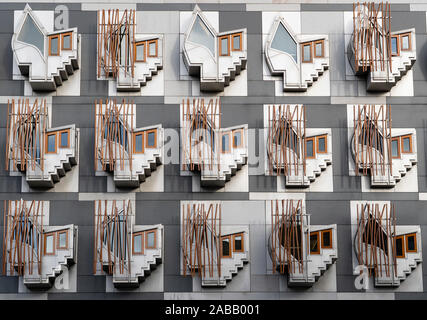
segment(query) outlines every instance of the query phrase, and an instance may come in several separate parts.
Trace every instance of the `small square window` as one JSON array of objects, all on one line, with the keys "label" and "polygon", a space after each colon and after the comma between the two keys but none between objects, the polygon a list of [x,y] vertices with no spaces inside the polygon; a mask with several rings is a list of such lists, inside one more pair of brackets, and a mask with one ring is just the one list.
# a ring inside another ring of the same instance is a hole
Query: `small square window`
[{"label": "small square window", "polygon": [[142,232],[140,232],[133,235],[133,254],[139,255],[137,254],[143,254],[143,250],[144,246],[143,244],[144,238],[144,233]]},{"label": "small square window", "polygon": [[146,131],[146,148],[156,148],[157,146],[157,130],[150,130]]},{"label": "small square window", "polygon": [[411,50],[411,35],[409,34],[404,34],[402,35],[401,36],[401,48],[399,48],[403,51],[406,51]]},{"label": "small square window", "polygon": [[151,57],[157,57],[158,55],[158,45],[157,40],[151,40],[153,41],[148,41],[148,56]]},{"label": "small square window", "polygon": [[60,54],[59,47],[59,35],[49,36],[49,55],[54,56],[56,56]]},{"label": "small square window", "polygon": [[59,131],[59,147],[62,148],[69,148],[69,130]]},{"label": "small square window", "polygon": [[66,230],[64,231],[62,231],[58,232],[58,243],[57,245],[58,249],[68,249],[68,231]]},{"label": "small square window", "polygon": [[135,47],[136,48],[135,57],[135,61],[138,62],[145,62],[146,59],[145,58],[146,53],[145,51],[146,45],[145,47],[145,42],[139,42],[141,43],[137,43]]},{"label": "small square window", "polygon": [[144,139],[144,134],[143,132],[141,133],[135,133],[134,136],[134,153],[144,153],[144,145],[143,143]]},{"label": "small square window", "polygon": [[231,250],[230,245],[231,241],[230,236],[223,236],[225,237],[221,237],[221,244],[222,242],[221,249],[221,257],[224,258],[231,258]]},{"label": "small square window", "polygon": [[306,158],[315,158],[314,143],[314,138],[312,137],[310,138],[306,138],[305,147],[306,145]]},{"label": "small square window", "polygon": [[68,32],[61,35],[62,43],[62,50],[72,50],[72,32]]},{"label": "small square window", "polygon": [[395,241],[396,257],[399,258],[405,258],[404,243],[404,236],[397,236],[396,238],[395,236]]},{"label": "small square window", "polygon": [[222,149],[221,149],[223,153],[227,153],[230,152],[230,133],[228,132],[222,134],[222,139],[221,143]]},{"label": "small square window", "polygon": [[219,46],[220,50],[220,56],[229,56],[229,36],[224,36],[219,38],[220,44]]},{"label": "small square window", "polygon": [[319,153],[327,153],[327,135],[324,135],[316,137],[316,144],[317,148],[316,152]]},{"label": "small square window", "polygon": [[417,251],[417,242],[416,240],[417,238],[415,233],[411,234],[406,235],[406,251],[412,253],[416,253]]},{"label": "small square window", "polygon": [[312,62],[312,47],[311,43],[307,43],[309,44],[302,44],[302,62]]},{"label": "small square window", "polygon": [[316,58],[320,58],[324,57],[324,42],[325,41],[322,40],[314,42],[314,54]]},{"label": "small square window", "polygon": [[57,151],[57,145],[56,140],[57,134],[56,132],[54,133],[47,134],[46,143],[46,153],[56,153]]},{"label": "small square window", "polygon": [[411,135],[401,136],[401,152],[404,153],[412,153],[412,137]]},{"label": "small square window", "polygon": [[392,138],[391,141],[391,148],[392,158],[400,158],[400,147],[399,138]]},{"label": "small square window", "polygon": [[233,235],[233,251],[236,252],[242,252],[244,251],[243,242],[243,234],[241,233],[242,234],[237,234]]},{"label": "small square window", "polygon": [[310,254],[320,254],[319,236],[319,232],[311,232],[310,235]]},{"label": "small square window", "polygon": [[156,247],[156,230],[152,230],[154,231],[149,231],[145,232],[146,239],[146,248],[149,249],[155,249]]},{"label": "small square window", "polygon": [[55,233],[44,234],[44,254],[47,255],[54,255],[55,253]]},{"label": "small square window", "polygon": [[242,49],[242,33],[240,33],[232,35],[232,50],[235,51],[241,51]]}]

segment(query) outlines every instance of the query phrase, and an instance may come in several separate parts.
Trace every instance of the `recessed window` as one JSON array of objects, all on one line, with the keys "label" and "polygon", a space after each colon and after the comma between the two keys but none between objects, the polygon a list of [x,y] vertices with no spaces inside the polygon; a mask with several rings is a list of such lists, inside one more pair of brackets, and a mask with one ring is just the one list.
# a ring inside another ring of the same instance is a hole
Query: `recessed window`
[{"label": "recessed window", "polygon": [[145,232],[146,238],[146,248],[149,249],[155,249],[156,247],[156,230],[152,230],[154,231],[147,231]]},{"label": "recessed window", "polygon": [[411,135],[401,136],[401,152],[404,153],[412,153],[412,137]]},{"label": "recessed window", "polygon": [[66,32],[68,33],[61,34],[61,38],[62,46],[61,45],[62,50],[72,50],[72,32]]},{"label": "recessed window", "polygon": [[44,254],[47,255],[54,255],[55,253],[55,233],[44,234]]},{"label": "recessed window", "polygon": [[397,138],[392,138],[391,141],[391,146],[392,158],[400,158],[400,140],[397,136]]},{"label": "recessed window", "polygon": [[157,40],[150,40],[152,41],[148,41],[148,56],[151,57],[157,57],[158,55],[158,44]]},{"label": "recessed window", "polygon": [[327,153],[327,135],[323,135],[321,136],[317,136],[316,139],[317,153]]},{"label": "recessed window", "polygon": [[399,258],[403,258],[405,257],[404,244],[404,236],[397,236],[396,238],[395,236],[395,241],[396,257]]},{"label": "recessed window", "polygon": [[232,50],[235,51],[241,51],[242,49],[242,33],[240,33],[232,35]]},{"label": "recessed window", "polygon": [[406,251],[411,253],[415,253],[417,252],[417,248],[416,233],[412,233],[414,234],[410,234],[406,235]]},{"label": "recessed window", "polygon": [[233,148],[238,148],[242,146],[243,145],[243,141],[242,136],[243,130],[239,129],[240,130],[234,130],[233,133]]},{"label": "recessed window", "polygon": [[314,146],[314,137],[309,137],[311,138],[306,138],[306,144],[305,142],[306,148],[306,158],[313,158],[315,157]]},{"label": "recessed window", "polygon": [[392,36],[391,39],[391,49],[392,55],[397,56],[399,55],[399,37],[397,36]]},{"label": "recessed window", "polygon": [[58,249],[68,249],[68,230],[64,230],[66,231],[62,231],[58,232],[58,243],[57,245]]},{"label": "recessed window", "polygon": [[332,247],[332,231],[330,228],[329,230],[325,230],[321,231],[321,247],[327,249],[331,249]]},{"label": "recessed window", "polygon": [[314,44],[314,55],[316,58],[320,58],[324,57],[324,40],[319,40],[321,41],[315,41]]},{"label": "recessed window", "polygon": [[225,153],[230,152],[230,133],[228,132],[222,134],[222,152]]},{"label": "recessed window", "polygon": [[59,147],[62,148],[69,148],[69,130],[64,130],[59,132]]},{"label": "recessed window", "polygon": [[270,48],[275,49],[284,52],[292,56],[296,63],[298,63],[297,54],[297,45],[296,41],[295,41],[287,30],[282,23],[279,23]]},{"label": "recessed window", "polygon": [[401,48],[399,48],[403,51],[406,51],[411,50],[411,34],[407,33],[409,34],[403,34],[400,36],[401,44]]},{"label": "recessed window", "polygon": [[243,242],[243,233],[239,234],[237,234],[233,235],[233,251],[236,252],[242,252],[244,251]]},{"label": "recessed window", "polygon": [[140,43],[136,43],[135,48],[136,48],[135,53],[135,61],[138,62],[145,62],[146,58],[145,60],[146,50],[145,51],[146,46],[146,42],[138,42]]},{"label": "recessed window", "polygon": [[222,36],[224,37],[220,37],[219,40],[220,45],[219,46],[220,52],[220,56],[229,56],[229,36]]},{"label": "recessed window", "polygon": [[319,232],[311,232],[310,235],[310,254],[320,254],[319,236]]},{"label": "recessed window", "polygon": [[134,153],[144,153],[144,143],[143,145],[144,137],[144,133],[142,132],[140,133],[135,133],[134,136]]},{"label": "recessed window", "polygon": [[133,254],[139,255],[137,254],[143,254],[143,250],[144,246],[143,244],[144,238],[144,233],[142,232],[140,232],[133,235]]},{"label": "recessed window", "polygon": [[56,137],[57,137],[57,133],[56,132],[54,133],[47,134],[46,141],[46,153],[56,153],[57,151],[56,146],[57,148]]},{"label": "recessed window", "polygon": [[312,47],[311,43],[307,43],[309,44],[302,44],[302,48],[303,56],[302,62],[312,62]]},{"label": "recessed window", "polygon": [[156,148],[157,146],[157,130],[150,130],[146,132],[146,147],[149,148]]},{"label": "recessed window", "polygon": [[231,241],[230,236],[223,236],[225,237],[221,237],[221,242],[222,244],[221,249],[222,247],[221,253],[221,257],[224,258],[231,258],[231,250],[230,245]]},{"label": "recessed window", "polygon": [[49,36],[49,55],[54,56],[60,55],[59,54],[59,35]]}]

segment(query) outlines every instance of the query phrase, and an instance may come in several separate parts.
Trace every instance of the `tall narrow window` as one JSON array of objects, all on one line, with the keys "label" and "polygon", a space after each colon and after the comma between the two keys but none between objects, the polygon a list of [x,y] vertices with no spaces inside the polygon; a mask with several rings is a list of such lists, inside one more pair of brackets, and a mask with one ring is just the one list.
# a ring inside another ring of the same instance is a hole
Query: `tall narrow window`
[{"label": "tall narrow window", "polygon": [[302,53],[303,57],[302,62],[312,62],[312,44],[310,43],[306,43],[308,44],[302,44]]},{"label": "tall narrow window", "polygon": [[138,255],[143,254],[143,250],[144,246],[143,244],[144,238],[144,233],[142,232],[138,232],[133,235],[133,254]]},{"label": "tall narrow window", "polygon": [[310,254],[320,254],[319,234],[319,232],[311,232],[310,235]]},{"label": "tall narrow window", "polygon": [[391,139],[391,148],[392,158],[400,158],[400,139],[397,137]]},{"label": "tall narrow window", "polygon": [[412,137],[411,135],[401,136],[401,152],[404,153],[412,153]]},{"label": "tall narrow window", "polygon": [[233,130],[233,148],[238,148],[243,146],[243,138],[242,140],[243,130],[241,129],[237,129],[239,130]]},{"label": "tall narrow window", "polygon": [[314,137],[310,137],[305,139],[306,153],[306,158],[315,158],[314,144],[315,142],[313,141],[315,141]]},{"label": "tall narrow window", "polygon": [[231,258],[231,250],[230,245],[231,241],[230,236],[225,236],[221,237],[221,244],[222,242],[221,249],[221,257],[224,258]]},{"label": "tall narrow window", "polygon": [[157,146],[157,130],[155,129],[153,130],[148,130],[146,133],[146,148],[156,148]]},{"label": "tall narrow window", "polygon": [[151,57],[157,57],[158,55],[158,44],[157,40],[150,40],[152,41],[148,41],[148,56]]},{"label": "tall narrow window", "polygon": [[68,249],[68,230],[63,230],[65,231],[59,231],[58,234],[58,239],[57,248],[60,249]]},{"label": "tall narrow window", "polygon": [[54,56],[56,56],[60,54],[59,49],[59,35],[54,35],[49,37],[49,55]]},{"label": "tall narrow window", "polygon": [[399,258],[405,258],[404,243],[404,236],[396,236],[395,239],[396,257]]},{"label": "tall narrow window", "polygon": [[149,249],[155,249],[156,247],[156,230],[151,230],[153,231],[147,231],[145,232],[146,240],[145,238],[146,244],[146,248]]},{"label": "tall narrow window", "polygon": [[324,40],[314,41],[314,55],[316,58],[320,58],[324,57]]},{"label": "tall narrow window", "polygon": [[227,153],[230,152],[230,133],[228,132],[222,134],[222,149],[221,149],[223,153]]},{"label": "tall narrow window", "polygon": [[316,139],[316,145],[317,149],[316,152],[319,153],[327,153],[327,135],[323,135],[321,136],[317,136]]},{"label": "tall narrow window", "polygon": [[56,144],[57,133],[55,132],[53,133],[47,134],[46,139],[46,153],[56,153],[57,151],[57,142]]},{"label": "tall narrow window", "polygon": [[232,50],[235,51],[241,51],[242,49],[242,33],[240,33],[232,35]]},{"label": "tall narrow window", "polygon": [[55,253],[55,233],[44,234],[44,254],[47,255],[54,255]]},{"label": "tall narrow window", "polygon": [[411,233],[413,234],[407,234],[405,238],[406,238],[406,251],[412,253],[416,253],[417,251],[417,243],[416,238],[417,240],[416,233]]},{"label": "tall narrow window", "polygon": [[143,144],[144,138],[144,133],[142,132],[138,133],[134,133],[134,153],[144,153],[144,142]]},{"label": "tall narrow window", "polygon": [[393,56],[398,56],[400,54],[399,41],[399,37],[396,35],[391,37],[391,52]]},{"label": "tall narrow window", "polygon": [[325,230],[321,231],[321,247],[325,249],[332,249],[332,231],[330,228],[329,230]]},{"label": "tall narrow window", "polygon": [[409,33],[405,34],[400,35],[401,43],[401,48],[399,48],[403,51],[406,51],[411,50],[411,34]]},{"label": "tall narrow window", "polygon": [[137,42],[135,46],[135,61],[138,62],[145,62],[146,58],[146,42]]},{"label": "tall narrow window", "polygon": [[61,49],[64,50],[72,50],[72,32],[69,32],[61,34]]},{"label": "tall narrow window", "polygon": [[226,35],[228,36],[219,37],[219,42],[220,56],[229,56],[230,52],[229,47],[230,36]]},{"label": "tall narrow window", "polygon": [[243,252],[244,250],[243,241],[243,233],[239,233],[241,234],[237,234],[233,235],[233,252]]},{"label": "tall narrow window", "polygon": [[62,148],[69,148],[70,144],[69,142],[69,138],[70,134],[69,135],[69,130],[64,130],[59,132],[59,147]]}]

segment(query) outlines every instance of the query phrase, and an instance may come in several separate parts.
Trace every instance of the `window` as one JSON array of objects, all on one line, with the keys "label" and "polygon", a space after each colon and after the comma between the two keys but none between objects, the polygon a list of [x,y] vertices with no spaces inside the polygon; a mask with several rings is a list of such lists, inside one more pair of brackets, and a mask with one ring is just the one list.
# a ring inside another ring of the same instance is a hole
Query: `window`
[{"label": "window", "polygon": [[324,40],[314,41],[314,55],[316,58],[320,58],[324,57]]},{"label": "window", "polygon": [[392,56],[396,56],[400,55],[399,40],[399,36],[397,35],[393,36],[391,36],[391,50]]},{"label": "window", "polygon": [[316,152],[319,153],[327,153],[327,135],[316,136],[316,145],[317,147]]},{"label": "window", "polygon": [[144,232],[138,232],[133,235],[133,254],[138,255],[143,254],[144,243]]},{"label": "window", "polygon": [[238,130],[233,130],[233,148],[239,148],[243,146],[243,129],[236,129]]},{"label": "window", "polygon": [[395,237],[395,241],[396,257],[399,258],[405,258],[404,243],[404,236],[397,236]]},{"label": "window", "polygon": [[237,234],[233,235],[232,240],[233,238],[233,252],[244,252],[244,242],[243,233],[239,233],[241,234]]},{"label": "window", "polygon": [[205,47],[211,52],[212,56],[215,56],[215,38],[214,36],[203,21],[201,20],[200,16],[197,16],[197,18],[188,37],[188,40],[192,42],[196,43]]},{"label": "window", "polygon": [[325,249],[332,249],[332,230],[330,229],[326,230],[321,231],[321,247]]},{"label": "window", "polygon": [[63,230],[65,231],[59,231],[57,234],[57,249],[68,249],[68,230]]},{"label": "window", "polygon": [[311,232],[310,235],[310,254],[320,254],[319,236],[319,232],[317,231],[315,232]]},{"label": "window", "polygon": [[155,129],[151,130],[146,131],[146,148],[156,148],[157,146],[157,130]]},{"label": "window", "polygon": [[46,153],[57,153],[57,145],[56,141],[57,133],[55,132],[53,133],[48,133],[46,136]]},{"label": "window", "polygon": [[47,255],[54,255],[55,253],[55,233],[47,233],[49,234],[44,234],[44,254]]},{"label": "window", "polygon": [[401,46],[400,50],[404,51],[408,51],[411,50],[411,34],[409,33],[405,33],[407,34],[401,34],[400,37],[400,42]]},{"label": "window", "polygon": [[232,51],[242,51],[242,33],[232,34]]},{"label": "window", "polygon": [[69,130],[62,130],[58,132],[59,138],[59,148],[69,148],[70,146],[69,138],[70,136]]},{"label": "window", "polygon": [[54,36],[49,36],[49,55],[53,56],[57,56],[60,54],[59,45],[59,35],[52,35]]},{"label": "window", "polygon": [[146,46],[146,42],[137,42],[135,45],[135,62],[145,62],[146,60],[146,49],[145,51]]},{"label": "window", "polygon": [[231,240],[231,236],[224,236],[222,237],[221,238],[221,257],[224,258],[231,258],[231,250],[230,246]]},{"label": "window", "polygon": [[312,42],[304,44],[301,45],[302,49],[302,61],[303,63],[312,62]]},{"label": "window", "polygon": [[30,15],[27,15],[26,19],[19,33],[17,40],[34,46],[40,50],[42,56],[44,56],[44,36],[40,30],[37,26],[35,22]]},{"label": "window", "polygon": [[229,46],[230,38],[228,34],[227,36],[225,36],[219,37],[219,48],[220,56],[229,56],[230,54]]},{"label": "window", "polygon": [[222,138],[221,142],[222,148],[221,147],[222,153],[229,153],[230,151],[230,132],[227,132],[222,134]]},{"label": "window", "polygon": [[401,152],[404,153],[412,153],[412,135],[406,135],[401,137]]},{"label": "window", "polygon": [[392,158],[400,158],[400,141],[399,137],[396,137],[391,139],[391,148]]},{"label": "window", "polygon": [[314,149],[315,138],[314,137],[310,137],[305,139],[306,153],[306,158],[315,158],[315,154]]},{"label": "window", "polygon": [[297,55],[297,44],[296,42],[286,29],[282,23],[279,23],[275,34],[273,40],[271,44],[271,48],[274,49],[284,52],[292,56],[292,57],[296,63],[298,62]]},{"label": "window", "polygon": [[145,248],[148,249],[156,249],[156,238],[157,230],[154,230],[150,231],[146,231],[145,234],[145,240],[146,244]]},{"label": "window", "polygon": [[64,50],[72,50],[72,32],[69,32],[61,34],[61,49]]},{"label": "window", "polygon": [[134,153],[144,153],[144,132],[139,132],[141,133],[134,133],[134,147],[133,149]]},{"label": "window", "polygon": [[406,240],[406,252],[415,253],[417,252],[417,240],[416,233],[411,233],[413,234],[408,234],[405,236]]},{"label": "window", "polygon": [[148,50],[148,57],[157,57],[158,55],[158,43],[157,39],[155,40],[151,40],[147,42]]}]

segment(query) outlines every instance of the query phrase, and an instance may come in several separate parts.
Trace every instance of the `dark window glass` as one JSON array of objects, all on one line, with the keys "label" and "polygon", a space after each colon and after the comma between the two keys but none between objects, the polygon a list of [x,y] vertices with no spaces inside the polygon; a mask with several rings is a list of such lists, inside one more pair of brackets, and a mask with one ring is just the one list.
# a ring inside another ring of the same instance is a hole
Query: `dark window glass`
[{"label": "dark window glass", "polygon": [[315,233],[310,234],[310,253],[315,253],[319,252],[319,243],[318,234],[317,232]]},{"label": "dark window glass", "polygon": [[223,238],[222,241],[222,256],[230,256],[230,241],[228,237],[227,238]]},{"label": "dark window glass", "polygon": [[237,251],[242,251],[242,236],[238,235],[240,236],[235,236],[234,239],[234,250]]},{"label": "dark window glass", "polygon": [[399,257],[404,256],[403,245],[403,238],[396,238],[396,244],[395,242],[396,250],[396,256]]},{"label": "dark window glass", "polygon": [[416,249],[416,247],[415,236],[413,235],[407,237],[407,247],[408,251],[415,251]]},{"label": "dark window glass", "polygon": [[322,247],[331,247],[331,232],[327,231],[329,232],[323,232],[322,235]]},{"label": "dark window glass", "polygon": [[312,139],[306,141],[306,157],[313,157],[314,155],[314,144]]}]

